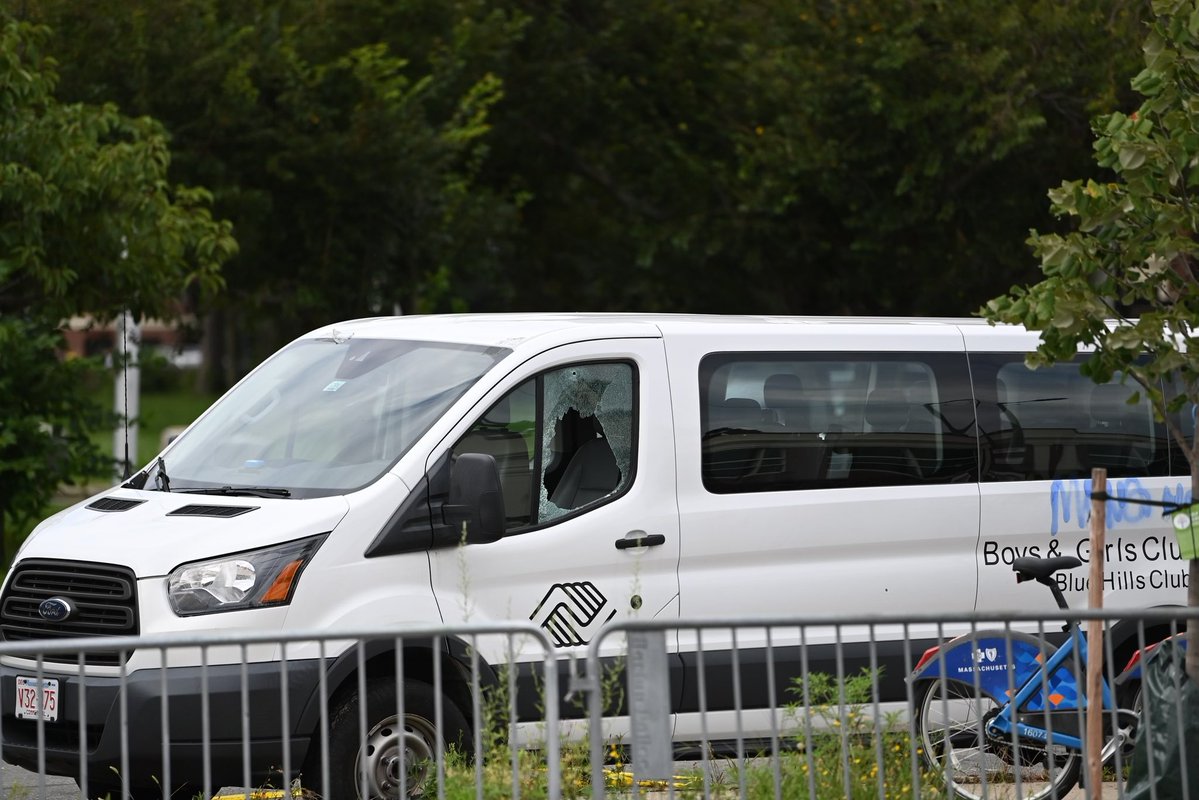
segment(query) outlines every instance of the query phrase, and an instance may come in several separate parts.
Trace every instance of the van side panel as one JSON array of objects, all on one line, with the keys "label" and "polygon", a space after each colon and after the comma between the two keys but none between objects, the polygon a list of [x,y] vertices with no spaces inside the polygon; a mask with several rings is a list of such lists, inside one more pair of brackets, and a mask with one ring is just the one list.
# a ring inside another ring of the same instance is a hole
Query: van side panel
[{"label": "van side panel", "polygon": [[[785,336],[756,331],[743,335],[668,337],[667,346],[676,409],[682,542],[680,565],[681,614],[685,617],[717,617],[967,611],[975,607],[977,576],[974,558],[979,532],[979,496],[971,392],[962,340],[952,326],[848,325],[791,328]],[[802,658],[833,671],[837,664],[823,657],[837,644],[836,631],[809,631],[805,644],[776,631],[770,642],[779,671],[778,699],[800,670]],[[840,636],[861,659],[845,667],[854,671],[874,658],[888,662],[886,691],[903,697],[904,651],[886,641],[900,639],[901,631],[841,630]],[[742,669],[746,708],[765,704],[765,680],[755,680],[753,665]],[[731,634],[708,630],[702,639],[705,654],[733,647]],[[735,644],[744,655],[766,645],[764,632],[740,631]],[[732,699],[711,696],[729,681],[710,680],[707,708],[718,710]],[[694,664],[695,641],[679,641],[685,659]],[[911,638],[935,637],[938,630],[909,630]],[[685,692],[683,712],[695,701],[693,684]],[[792,469],[791,458],[798,453],[802,465]]]},{"label": "van side panel", "polygon": [[[1107,469],[1107,501],[1103,603],[1108,607],[1140,608],[1185,603],[1187,571],[1162,508],[1136,502],[1184,502],[1189,496],[1189,474],[1171,474],[1171,447],[1164,424],[1155,421],[1148,401],[1127,403],[1136,388],[1132,381],[1097,386],[1078,372],[1077,362],[1032,371],[1025,369],[1023,351],[1000,350],[1004,343],[991,340],[969,355],[977,394],[983,459],[981,491],[983,520],[978,554],[981,608],[1044,611],[1051,601],[1046,591],[1029,591],[1011,581],[1011,562],[1018,557],[1076,556],[1087,564],[1091,558],[1089,532],[1092,468]],[[1085,567],[1058,574],[1058,583],[1072,607],[1086,607],[1089,575]]]}]

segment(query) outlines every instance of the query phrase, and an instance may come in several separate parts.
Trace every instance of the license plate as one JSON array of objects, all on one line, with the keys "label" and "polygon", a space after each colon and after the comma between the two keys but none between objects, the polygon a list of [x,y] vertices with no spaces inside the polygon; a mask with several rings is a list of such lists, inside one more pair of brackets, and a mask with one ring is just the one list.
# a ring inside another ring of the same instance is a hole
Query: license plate
[{"label": "license plate", "polygon": [[41,719],[51,722],[58,720],[59,681],[55,679],[43,679],[39,682],[37,678],[17,676],[16,681],[16,717],[23,719]]}]

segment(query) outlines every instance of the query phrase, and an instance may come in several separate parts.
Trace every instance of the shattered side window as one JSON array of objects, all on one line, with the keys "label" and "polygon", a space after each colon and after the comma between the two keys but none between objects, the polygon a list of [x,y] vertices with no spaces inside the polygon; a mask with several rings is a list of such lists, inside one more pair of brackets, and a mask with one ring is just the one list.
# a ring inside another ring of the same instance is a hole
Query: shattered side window
[{"label": "shattered side window", "polygon": [[540,422],[541,473],[538,522],[545,522],[623,491],[632,478],[634,451],[633,416],[633,367],[626,363],[599,363],[577,365],[546,373],[543,379],[543,413]]}]

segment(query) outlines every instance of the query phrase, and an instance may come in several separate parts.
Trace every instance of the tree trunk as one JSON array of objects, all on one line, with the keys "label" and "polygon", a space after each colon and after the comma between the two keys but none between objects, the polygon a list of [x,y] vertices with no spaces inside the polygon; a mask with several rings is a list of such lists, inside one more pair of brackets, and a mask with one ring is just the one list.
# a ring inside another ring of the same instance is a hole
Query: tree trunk
[{"label": "tree trunk", "polygon": [[202,392],[219,393],[223,390],[222,386],[223,380],[222,364],[224,363],[226,350],[224,339],[223,311],[214,309],[205,314],[203,321],[202,346],[203,352],[203,363],[199,371],[198,390]]}]

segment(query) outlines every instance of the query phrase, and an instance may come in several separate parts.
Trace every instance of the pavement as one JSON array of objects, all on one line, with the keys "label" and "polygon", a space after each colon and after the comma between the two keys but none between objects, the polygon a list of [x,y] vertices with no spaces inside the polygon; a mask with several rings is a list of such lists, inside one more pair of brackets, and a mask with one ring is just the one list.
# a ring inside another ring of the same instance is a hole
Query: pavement
[{"label": "pavement", "polygon": [[[40,783],[38,774],[0,761],[0,800],[80,800],[81,795],[79,787],[72,778],[59,776],[42,776]],[[246,800],[246,793],[242,788],[228,787],[223,789],[214,797],[218,800]],[[250,796],[255,800],[272,800],[283,796],[282,791],[256,791]]]}]

